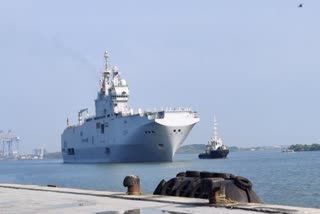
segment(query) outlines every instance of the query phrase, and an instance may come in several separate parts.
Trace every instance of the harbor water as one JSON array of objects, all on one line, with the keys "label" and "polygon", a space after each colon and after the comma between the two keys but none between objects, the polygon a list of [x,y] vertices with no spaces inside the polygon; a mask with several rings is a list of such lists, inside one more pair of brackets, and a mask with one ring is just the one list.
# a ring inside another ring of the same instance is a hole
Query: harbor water
[{"label": "harbor water", "polygon": [[246,152],[230,152],[227,159],[198,159],[198,154],[177,154],[173,163],[128,163],[106,164],[63,164],[61,159],[51,160],[4,160],[0,161],[0,182],[7,183],[44,185],[50,184],[65,187],[85,189],[117,191],[123,192],[127,189],[121,184],[126,175],[134,174],[139,176],[141,181],[141,188],[144,193],[152,193],[155,188],[161,179],[169,179],[175,176],[180,171],[192,170],[201,171],[224,172],[240,175],[246,177],[252,181],[254,190],[261,199],[266,203],[285,205],[320,208],[320,152],[308,152],[282,153],[278,151],[250,151]]}]

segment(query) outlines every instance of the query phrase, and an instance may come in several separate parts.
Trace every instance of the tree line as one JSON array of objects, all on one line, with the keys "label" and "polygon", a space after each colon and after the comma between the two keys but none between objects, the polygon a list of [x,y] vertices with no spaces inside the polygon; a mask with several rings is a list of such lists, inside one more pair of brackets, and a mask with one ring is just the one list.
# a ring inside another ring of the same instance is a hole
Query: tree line
[{"label": "tree line", "polygon": [[294,144],[296,145],[291,145],[288,149],[296,151],[320,151],[320,144],[314,144],[310,145],[304,144]]}]

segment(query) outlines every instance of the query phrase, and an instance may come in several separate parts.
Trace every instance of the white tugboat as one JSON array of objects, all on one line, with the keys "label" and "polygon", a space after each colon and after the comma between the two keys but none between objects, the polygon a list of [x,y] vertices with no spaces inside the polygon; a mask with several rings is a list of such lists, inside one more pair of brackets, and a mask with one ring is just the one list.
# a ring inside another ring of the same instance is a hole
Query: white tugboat
[{"label": "white tugboat", "polygon": [[120,73],[117,67],[110,68],[108,64],[108,54],[106,51],[104,56],[106,63],[100,82],[100,88],[95,103],[95,115],[82,118],[83,113],[88,113],[87,109],[80,110],[78,114],[78,125],[69,125],[69,120],[67,120],[67,126],[61,136],[61,147],[64,163],[96,163],[119,162],[168,162],[172,161],[176,151],[186,138],[193,127],[199,120],[195,112],[190,109],[177,108],[151,112],[140,109],[136,112],[128,106],[129,92],[128,86],[125,80],[120,77]]},{"label": "white tugboat", "polygon": [[222,144],[222,140],[218,133],[218,127],[217,129],[218,124],[214,115],[214,131],[213,135],[210,140],[206,146],[206,149],[204,153],[199,154],[199,158],[202,159],[209,159],[226,158],[229,152],[229,150],[226,146]]}]

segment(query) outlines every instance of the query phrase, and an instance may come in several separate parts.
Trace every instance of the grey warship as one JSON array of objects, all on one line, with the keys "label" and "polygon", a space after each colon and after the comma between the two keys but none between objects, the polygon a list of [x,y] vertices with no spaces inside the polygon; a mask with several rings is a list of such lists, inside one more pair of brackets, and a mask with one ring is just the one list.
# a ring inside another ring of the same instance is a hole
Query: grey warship
[{"label": "grey warship", "polygon": [[67,125],[61,136],[61,149],[64,163],[103,163],[126,162],[171,162],[178,148],[184,141],[193,127],[199,120],[197,113],[188,108],[168,108],[157,111],[146,111],[139,109],[136,111],[129,107],[128,103],[129,97],[129,89],[126,80],[121,77],[118,67],[110,67],[108,62],[109,56],[106,51],[104,55],[106,61],[100,82],[100,86],[95,103],[95,114],[90,116],[87,108],[83,109],[78,112],[78,124],[70,125],[67,119]]}]

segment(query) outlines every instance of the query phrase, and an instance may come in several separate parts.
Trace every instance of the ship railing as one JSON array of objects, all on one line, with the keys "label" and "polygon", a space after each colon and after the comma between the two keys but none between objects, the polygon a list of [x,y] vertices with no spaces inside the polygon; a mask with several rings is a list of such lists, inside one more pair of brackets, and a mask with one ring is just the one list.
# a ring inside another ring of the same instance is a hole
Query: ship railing
[{"label": "ship railing", "polygon": [[134,115],[138,114],[142,116],[148,116],[148,118],[153,119],[160,119],[164,118],[166,112],[167,113],[180,113],[178,112],[185,113],[189,113],[191,117],[193,117],[197,118],[198,116],[196,111],[192,111],[192,109],[190,108],[183,108],[179,107],[177,108],[173,108],[167,107],[169,108],[161,108],[161,110],[154,109],[152,110],[145,110],[138,109],[137,113],[132,111],[127,113],[130,115]]},{"label": "ship railing", "polygon": [[160,112],[183,112],[195,113],[197,112],[192,111],[192,109],[188,107],[173,107],[175,108],[169,107],[165,107],[167,108],[162,108],[159,110],[155,109],[151,110],[147,110],[146,112],[151,112],[155,113]]},{"label": "ship railing", "polygon": [[170,107],[166,107],[164,110],[164,111],[169,112],[192,112],[192,109],[188,107],[172,107],[174,108]]}]

